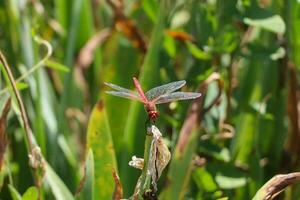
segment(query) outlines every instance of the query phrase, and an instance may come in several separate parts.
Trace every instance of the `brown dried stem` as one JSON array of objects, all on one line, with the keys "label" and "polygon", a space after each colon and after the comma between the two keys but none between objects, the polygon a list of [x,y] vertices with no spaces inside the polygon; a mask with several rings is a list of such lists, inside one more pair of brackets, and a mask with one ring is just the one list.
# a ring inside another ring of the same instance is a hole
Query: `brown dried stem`
[{"label": "brown dried stem", "polygon": [[204,97],[199,98],[195,100],[194,101],[191,106],[189,110],[188,115],[184,122],[182,129],[181,129],[179,138],[177,143],[177,147],[180,153],[183,153],[185,148],[193,129],[200,126],[201,119],[202,119],[204,114],[210,110],[219,100],[220,99],[223,86],[223,82],[221,81],[220,76],[218,73],[212,73],[207,79],[204,83],[202,83],[199,89],[199,93],[205,94],[207,90],[209,84],[214,81],[217,81],[219,89],[219,91],[217,95],[211,103],[206,108],[202,108],[204,99]]},{"label": "brown dried stem", "polygon": [[299,98],[297,86],[297,75],[295,65],[290,62],[288,62],[288,70],[289,74],[288,87],[288,102],[287,107],[288,115],[290,122],[291,126],[289,128],[289,133],[288,143],[287,147],[289,152],[296,156],[295,157],[292,162],[294,166],[298,165],[298,164],[300,160],[299,158],[300,146],[298,142],[300,137],[299,116],[298,102]]},{"label": "brown dried stem", "polygon": [[123,198],[123,188],[119,177],[115,169],[113,169],[112,173],[115,183],[115,189],[113,194],[113,198],[111,199],[115,200],[119,200]]},{"label": "brown dried stem", "polygon": [[107,0],[107,3],[110,5],[114,12],[114,27],[117,29],[121,30],[127,38],[131,41],[133,45],[143,53],[146,53],[147,49],[147,44],[145,41],[144,37],[139,30],[134,22],[125,15],[123,11],[124,7],[122,0]]},{"label": "brown dried stem", "polygon": [[[76,64],[74,71],[75,80],[79,88],[83,91],[85,100],[85,102],[89,102],[89,98],[88,85],[86,80],[85,79],[84,74],[84,70],[85,70],[90,66],[94,59],[95,51],[98,47],[102,45],[109,37],[111,34],[112,30],[108,28],[106,28],[98,32],[89,39],[81,49],[79,53],[79,55],[77,59]],[[85,109],[89,111],[89,108]]]},{"label": "brown dried stem", "polygon": [[7,140],[6,129],[6,124],[7,116],[11,106],[11,99],[9,98],[6,102],[3,109],[2,113],[0,117],[0,172],[3,166],[4,156],[8,142]]}]

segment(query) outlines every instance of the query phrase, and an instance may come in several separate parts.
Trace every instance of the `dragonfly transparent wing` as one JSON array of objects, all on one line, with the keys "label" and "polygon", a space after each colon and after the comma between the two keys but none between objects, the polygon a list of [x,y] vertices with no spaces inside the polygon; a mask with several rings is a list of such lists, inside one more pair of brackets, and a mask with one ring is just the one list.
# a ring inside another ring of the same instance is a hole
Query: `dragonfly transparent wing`
[{"label": "dragonfly transparent wing", "polygon": [[127,89],[111,83],[105,83],[107,82],[103,83],[113,89],[118,90],[116,91],[106,91],[107,94],[110,94],[116,96],[125,98],[139,101],[143,102],[142,101],[140,97],[139,97],[138,93],[132,91]]},{"label": "dragonfly transparent wing", "polygon": [[114,89],[118,91],[129,93],[134,93],[134,92],[130,90],[114,84],[110,83],[104,82],[105,85],[110,87],[110,88]]},{"label": "dragonfly transparent wing", "polygon": [[146,96],[149,101],[155,101],[160,98],[160,96],[167,94],[169,94],[177,90],[182,87],[186,84],[186,82],[185,80],[181,80],[181,81],[172,82],[167,84],[156,87],[151,89],[145,93]]},{"label": "dragonfly transparent wing", "polygon": [[179,100],[184,100],[193,99],[197,98],[201,96],[201,93],[187,92],[173,92],[175,93],[166,94],[161,96],[153,103],[158,104],[166,103]]}]

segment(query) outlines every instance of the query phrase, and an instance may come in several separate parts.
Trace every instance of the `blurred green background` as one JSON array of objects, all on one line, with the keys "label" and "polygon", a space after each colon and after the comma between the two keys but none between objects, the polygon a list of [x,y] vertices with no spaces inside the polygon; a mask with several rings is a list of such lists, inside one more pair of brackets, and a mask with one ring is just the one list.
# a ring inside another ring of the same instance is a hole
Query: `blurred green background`
[{"label": "blurred green background", "polygon": [[[0,49],[7,59],[15,78],[24,77],[16,83],[22,97],[36,142],[40,148],[46,162],[44,178],[39,190],[41,199],[111,199],[115,186],[111,170],[117,170],[123,186],[124,198],[128,198],[133,194],[135,185],[141,172],[128,166],[131,156],[143,157],[144,151],[146,113],[141,103],[107,95],[103,82],[110,82],[133,90],[132,76],[139,77],[142,87],[147,90],[155,86],[182,79],[188,81],[183,91],[203,91],[198,108],[199,115],[189,135],[181,136],[183,123],[187,120],[189,106],[192,101],[177,102],[157,106],[160,113],[157,123],[172,154],[171,161],[159,181],[158,188],[159,199],[236,199],[240,200],[251,199],[263,184],[276,174],[298,171],[300,158],[299,94],[300,46],[300,0],[281,1],[277,0],[159,0],[0,0]],[[1,121],[7,128],[0,136],[7,135],[8,143],[5,153],[1,149],[3,160],[0,176],[0,199],[36,199],[37,192],[32,171],[28,164],[29,147],[27,143],[19,109],[5,72],[1,65],[0,88],[0,114],[8,98],[12,97],[11,111],[6,119]],[[297,185],[287,189],[280,199],[300,199],[300,189]],[[188,141],[180,152],[180,137]],[[219,77],[212,81],[206,80],[212,75]],[[87,176],[82,180],[85,167]]]}]

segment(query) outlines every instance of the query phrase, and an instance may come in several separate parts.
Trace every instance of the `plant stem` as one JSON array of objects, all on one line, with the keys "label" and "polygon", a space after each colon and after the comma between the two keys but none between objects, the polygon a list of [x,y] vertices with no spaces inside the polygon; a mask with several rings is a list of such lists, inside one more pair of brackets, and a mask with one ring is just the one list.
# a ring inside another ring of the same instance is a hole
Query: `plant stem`
[{"label": "plant stem", "polygon": [[152,139],[152,136],[146,135],[144,150],[144,161],[142,173],[138,180],[137,184],[136,184],[134,193],[132,197],[132,199],[136,200],[137,199],[143,199],[143,195],[149,188],[150,190],[150,183],[151,179],[149,175],[148,174],[148,166],[150,151]]},{"label": "plant stem", "polygon": [[17,89],[15,80],[10,69],[9,65],[8,65],[4,55],[3,54],[1,50],[0,51],[0,62],[2,63],[5,70],[7,74],[12,87],[14,93],[16,97],[18,105],[20,109],[21,115],[22,121],[23,119],[24,127],[25,131],[29,149],[29,152],[31,152],[33,148],[32,135],[32,131],[30,127],[29,122],[24,105],[19,92]]},{"label": "plant stem", "polygon": [[[41,154],[40,153],[36,153],[38,149],[38,145],[37,147],[33,142],[34,141],[34,137],[32,131],[30,127],[29,122],[27,115],[27,113],[20,94],[16,86],[16,82],[11,71],[6,59],[1,50],[0,51],[0,61],[2,64],[5,71],[8,76],[9,81],[11,85],[18,104],[21,114],[21,119],[22,117],[25,133],[25,137],[27,142],[28,150],[28,155],[34,159],[36,159],[37,154],[42,159],[43,159]],[[39,200],[41,197],[41,193],[40,189],[41,183],[41,178],[40,178],[38,169],[32,171],[36,187],[39,189],[38,198]],[[42,174],[44,172],[43,168],[42,170]]]},{"label": "plant stem", "polygon": [[148,164],[150,152],[151,144],[153,138],[152,137],[152,136],[147,135],[146,138],[145,142],[144,155],[144,165],[142,173],[141,184],[141,190],[140,194],[143,194],[146,190],[150,188],[150,180],[147,175],[148,168]]}]

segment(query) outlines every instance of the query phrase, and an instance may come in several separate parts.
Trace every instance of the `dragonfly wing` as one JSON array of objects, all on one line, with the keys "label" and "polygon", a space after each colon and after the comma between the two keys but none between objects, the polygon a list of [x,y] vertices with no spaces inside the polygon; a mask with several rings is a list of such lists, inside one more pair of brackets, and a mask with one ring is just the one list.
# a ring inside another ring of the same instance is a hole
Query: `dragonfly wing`
[{"label": "dragonfly wing", "polygon": [[175,93],[166,94],[161,96],[153,103],[158,104],[166,103],[174,101],[181,100],[193,99],[197,98],[201,96],[201,93],[187,92],[173,92]]},{"label": "dragonfly wing", "polygon": [[146,92],[146,96],[149,101],[152,101],[156,99],[159,99],[159,97],[165,94],[169,94],[177,90],[182,87],[186,84],[186,81],[184,80],[179,81],[173,82],[163,85],[153,88]]},{"label": "dragonfly wing", "polygon": [[125,92],[121,91],[106,91],[106,93],[112,95],[120,97],[129,99],[138,101],[142,102],[141,98],[136,94],[132,93]]},{"label": "dragonfly wing", "polygon": [[119,86],[111,83],[107,83],[105,82],[103,83],[113,89],[118,90],[116,91],[108,91],[105,93],[110,94],[116,96],[130,99],[140,101],[142,101],[138,94],[138,93],[135,92],[125,88]]},{"label": "dragonfly wing", "polygon": [[129,93],[134,93],[134,92],[130,90],[114,84],[110,83],[104,82],[105,85],[110,87],[110,88],[114,89],[118,91]]}]

